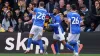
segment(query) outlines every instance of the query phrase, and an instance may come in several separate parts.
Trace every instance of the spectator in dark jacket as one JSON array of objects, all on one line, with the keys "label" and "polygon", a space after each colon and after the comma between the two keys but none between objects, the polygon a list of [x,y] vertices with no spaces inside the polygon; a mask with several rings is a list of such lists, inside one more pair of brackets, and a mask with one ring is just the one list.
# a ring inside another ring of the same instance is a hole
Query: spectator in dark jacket
[{"label": "spectator in dark jacket", "polygon": [[58,3],[56,2],[53,1],[55,0],[49,0],[49,1],[46,5],[46,10],[51,13],[53,13],[53,9],[58,6]]},{"label": "spectator in dark jacket", "polygon": [[24,23],[20,17],[18,20],[18,23],[16,27],[15,26],[15,31],[19,32],[23,32],[24,28]]},{"label": "spectator in dark jacket", "polygon": [[64,0],[60,0],[59,3],[60,12],[63,13],[64,13],[65,9],[66,11],[66,6]]},{"label": "spectator in dark jacket", "polygon": [[[25,32],[29,32],[31,28],[32,24],[27,24],[25,25],[24,26],[24,30]],[[30,20],[29,16],[26,12],[24,15],[24,22],[26,22]]]},{"label": "spectator in dark jacket", "polygon": [[22,20],[23,16],[23,13],[19,10],[21,9],[17,8],[14,13],[13,16],[17,23],[18,21],[18,19],[21,18]]}]

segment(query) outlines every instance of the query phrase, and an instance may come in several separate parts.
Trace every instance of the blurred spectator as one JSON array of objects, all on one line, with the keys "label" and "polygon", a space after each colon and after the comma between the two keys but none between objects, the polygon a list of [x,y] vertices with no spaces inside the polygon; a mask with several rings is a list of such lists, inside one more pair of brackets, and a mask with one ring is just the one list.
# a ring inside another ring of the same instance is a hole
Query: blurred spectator
[{"label": "blurred spectator", "polygon": [[13,7],[13,11],[14,11],[19,8],[18,3],[16,2],[14,2]]},{"label": "blurred spectator", "polygon": [[90,26],[87,30],[84,31],[87,32],[93,32],[95,29],[95,23],[92,22],[91,24],[91,28]]},{"label": "blurred spectator", "polygon": [[19,0],[18,3],[18,5],[20,9],[20,11],[24,13],[26,9],[26,4],[24,0]]},{"label": "blurred spectator", "polygon": [[60,12],[63,13],[64,13],[64,12],[66,9],[65,5],[64,0],[60,0],[59,3]]},{"label": "blurred spectator", "polygon": [[28,10],[29,9],[33,11],[36,6],[36,4],[31,2],[29,5],[29,7],[27,7],[27,11],[28,11],[29,15],[30,18],[34,17]]},{"label": "blurred spectator", "polygon": [[36,4],[36,7],[38,7],[38,4],[39,0],[31,0],[31,2]]},{"label": "blurred spectator", "polygon": [[[24,30],[25,32],[29,32],[31,28],[32,24],[27,24],[25,25],[24,26]],[[24,22],[26,22],[30,20],[30,19],[27,13],[25,13],[24,16]]]},{"label": "blurred spectator", "polygon": [[53,9],[58,6],[58,3],[53,0],[48,0],[50,1],[46,4],[46,8],[49,13],[53,13]]},{"label": "blurred spectator", "polygon": [[62,22],[61,20],[61,25],[64,31],[67,32],[68,30],[68,26],[65,21],[64,18],[64,16],[61,12],[60,15]]},{"label": "blurred spectator", "polygon": [[69,11],[70,13],[71,7],[71,6],[72,5],[68,4],[66,6],[66,11],[64,11],[64,15],[66,15]]},{"label": "blurred spectator", "polygon": [[2,0],[0,0],[0,14],[2,9],[3,3],[2,5]]},{"label": "blurred spectator", "polygon": [[17,23],[19,18],[23,18],[23,13],[19,11],[21,10],[18,8],[17,8],[14,13],[13,16]]},{"label": "blurred spectator", "polygon": [[87,12],[88,14],[88,8],[84,5],[82,6],[81,7],[81,12],[85,15]]},{"label": "blurred spectator", "polygon": [[6,17],[3,19],[2,24],[3,28],[6,30],[8,30],[8,27],[12,26],[14,29],[16,25],[17,24],[15,20],[12,16],[11,11],[7,11]]},{"label": "blurred spectator", "polygon": [[96,26],[98,26],[100,23],[100,4],[99,0],[97,1],[95,1],[95,12],[96,10],[95,16],[95,20],[92,21],[95,21]]},{"label": "blurred spectator", "polygon": [[15,31],[19,32],[23,32],[24,28],[24,23],[21,18],[18,18],[18,23],[16,27],[15,26]]},{"label": "blurred spectator", "polygon": [[1,22],[0,24],[0,32],[5,32],[4,27],[3,29]]},{"label": "blurred spectator", "polygon": [[78,0],[70,0],[68,1],[67,2],[67,3],[72,4],[77,4],[78,2]]},{"label": "blurred spectator", "polygon": [[78,5],[80,9],[84,4],[84,1],[82,0],[78,0]]},{"label": "blurred spectator", "polygon": [[46,19],[44,24],[44,28],[48,28],[48,24],[50,23],[50,17],[48,16],[46,16]]},{"label": "blurred spectator", "polygon": [[11,10],[11,8],[8,1],[7,1],[4,3],[4,7],[1,9],[3,10],[5,6],[6,8],[7,6],[8,10]]},{"label": "blurred spectator", "polygon": [[31,0],[26,0],[26,4],[27,8],[30,2],[31,4]]},{"label": "blurred spectator", "polygon": [[7,10],[8,12],[8,7],[4,6],[3,9],[3,11],[1,11],[0,18],[0,22],[1,24],[3,19],[6,15]]},{"label": "blurred spectator", "polygon": [[100,0],[95,0],[98,1],[99,1],[100,4]]},{"label": "blurred spectator", "polygon": [[[82,13],[80,14],[82,21],[83,23],[84,21],[85,15]],[[87,26],[83,25],[81,27],[81,31],[84,32],[84,31],[86,27]]]},{"label": "blurred spectator", "polygon": [[3,8],[3,12],[1,13],[2,17],[5,17],[8,10],[8,7],[4,6]]},{"label": "blurred spectator", "polygon": [[9,26],[11,27],[8,27],[8,31],[6,32],[14,32],[14,31],[13,27]]},{"label": "blurred spectator", "polygon": [[100,17],[100,5],[99,1],[95,1],[95,5],[96,11],[96,15],[99,15]]},{"label": "blurred spectator", "polygon": [[1,18],[2,18],[1,13],[2,13],[2,9],[3,5],[2,0],[0,0],[0,19],[0,23],[2,23],[2,19]]},{"label": "blurred spectator", "polygon": [[29,7],[32,11],[34,8],[35,6],[36,8],[36,4],[35,3],[31,3],[30,2]]}]

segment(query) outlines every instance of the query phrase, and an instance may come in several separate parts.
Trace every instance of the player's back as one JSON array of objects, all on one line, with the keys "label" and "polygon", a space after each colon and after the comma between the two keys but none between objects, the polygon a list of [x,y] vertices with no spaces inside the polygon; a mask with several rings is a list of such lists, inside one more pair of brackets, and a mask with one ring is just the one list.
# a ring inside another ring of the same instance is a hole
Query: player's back
[{"label": "player's back", "polygon": [[69,12],[67,16],[70,22],[70,33],[75,34],[81,33],[80,32],[80,26],[81,18],[79,14],[75,12]]},{"label": "player's back", "polygon": [[43,8],[35,8],[34,11],[36,14],[33,24],[34,25],[36,25],[42,27],[44,26],[45,18],[45,17],[47,13],[47,11]]}]

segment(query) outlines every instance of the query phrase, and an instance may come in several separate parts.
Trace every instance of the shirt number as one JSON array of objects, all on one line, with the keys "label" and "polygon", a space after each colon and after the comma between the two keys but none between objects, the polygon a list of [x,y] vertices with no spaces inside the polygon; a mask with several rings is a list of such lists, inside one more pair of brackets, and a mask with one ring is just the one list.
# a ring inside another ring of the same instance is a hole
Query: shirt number
[{"label": "shirt number", "polygon": [[72,17],[73,19],[72,24],[79,24],[79,22],[78,17]]},{"label": "shirt number", "polygon": [[37,19],[41,19],[44,20],[46,15],[44,13],[38,12],[38,14]]}]

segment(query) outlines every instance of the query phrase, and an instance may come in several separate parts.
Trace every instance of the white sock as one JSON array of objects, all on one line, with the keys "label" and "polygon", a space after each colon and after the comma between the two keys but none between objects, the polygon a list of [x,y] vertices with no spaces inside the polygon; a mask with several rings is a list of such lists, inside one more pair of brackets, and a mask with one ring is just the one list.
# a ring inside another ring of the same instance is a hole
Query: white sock
[{"label": "white sock", "polygon": [[43,52],[43,50],[40,50],[41,55]]},{"label": "white sock", "polygon": [[27,48],[26,51],[29,51],[30,49],[31,48]]},{"label": "white sock", "polygon": [[75,53],[75,55],[78,55],[78,53]]}]

